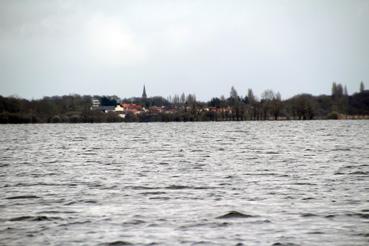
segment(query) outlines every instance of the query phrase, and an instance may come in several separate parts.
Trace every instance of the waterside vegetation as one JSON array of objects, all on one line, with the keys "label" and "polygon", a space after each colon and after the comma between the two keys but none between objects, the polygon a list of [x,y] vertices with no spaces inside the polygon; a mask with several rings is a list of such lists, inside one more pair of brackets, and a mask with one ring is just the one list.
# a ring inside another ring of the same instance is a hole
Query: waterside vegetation
[{"label": "waterside vegetation", "polygon": [[302,120],[325,119],[369,119],[369,90],[365,90],[363,82],[361,82],[359,92],[349,95],[345,86],[333,82],[331,95],[324,95],[314,96],[310,94],[300,94],[283,101],[280,93],[272,90],[265,90],[258,99],[250,88],[245,95],[240,95],[233,86],[230,91],[229,97],[215,97],[207,102],[198,101],[194,94],[184,94],[171,96],[166,99],[160,96],[152,97],[147,97],[145,87],[141,97],[121,99],[116,96],[91,96],[71,95],[47,97],[36,100],[28,100],[12,96],[8,97],[0,96],[0,123],[88,123],[111,122],[152,122],[159,121],[163,122],[178,121],[233,121],[256,120]]}]

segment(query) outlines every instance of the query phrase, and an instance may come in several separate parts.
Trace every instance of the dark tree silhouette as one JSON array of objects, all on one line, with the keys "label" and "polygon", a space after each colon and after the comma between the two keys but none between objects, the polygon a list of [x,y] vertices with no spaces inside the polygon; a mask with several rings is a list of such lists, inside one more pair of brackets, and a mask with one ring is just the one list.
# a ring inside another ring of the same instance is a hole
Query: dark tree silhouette
[{"label": "dark tree silhouette", "polygon": [[358,91],[363,92],[364,92],[365,89],[363,81],[361,81],[360,86],[360,90]]},{"label": "dark tree silhouette", "polygon": [[[280,93],[268,89],[263,92],[259,101],[250,88],[244,98],[240,97],[235,88],[231,88],[229,98],[221,97],[214,97],[208,102],[197,101],[195,94],[187,94],[175,95],[166,99],[160,96],[143,98],[139,97],[120,100],[117,96],[90,96],[70,95],[47,97],[36,100],[28,100],[16,97],[6,97],[0,96],[0,123],[74,123],[122,122],[175,121],[211,121],[234,120],[244,120],[295,119],[304,120],[334,118],[362,118],[369,117],[369,91],[365,90],[363,81],[360,86],[360,92],[348,95],[346,86],[333,82],[332,87],[332,95],[313,96],[308,94],[300,94],[286,100],[282,100]],[[101,110],[107,107],[113,108],[119,103],[132,103],[147,107],[139,112],[126,112],[124,116],[117,112],[112,112],[108,110]],[[98,100],[103,107],[92,107],[92,99]]]}]

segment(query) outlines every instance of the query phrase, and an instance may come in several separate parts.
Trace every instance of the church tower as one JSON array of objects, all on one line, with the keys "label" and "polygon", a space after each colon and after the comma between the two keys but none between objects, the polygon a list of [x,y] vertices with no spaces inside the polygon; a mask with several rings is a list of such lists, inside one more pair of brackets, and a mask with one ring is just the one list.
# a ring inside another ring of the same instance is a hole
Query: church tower
[{"label": "church tower", "polygon": [[145,86],[145,84],[143,88],[142,99],[146,99],[147,97]]}]

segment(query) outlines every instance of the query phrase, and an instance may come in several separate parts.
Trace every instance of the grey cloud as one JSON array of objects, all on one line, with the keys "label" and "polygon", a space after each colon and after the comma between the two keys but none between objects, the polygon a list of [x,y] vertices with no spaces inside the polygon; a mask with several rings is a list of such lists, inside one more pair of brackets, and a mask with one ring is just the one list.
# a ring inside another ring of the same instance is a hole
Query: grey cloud
[{"label": "grey cloud", "polygon": [[194,92],[201,100],[227,93],[233,84],[243,95],[248,88],[253,88],[257,94],[268,88],[280,91],[285,98],[303,92],[316,94],[329,93],[331,81],[346,83],[350,92],[356,91],[360,81],[369,82],[369,31],[367,27],[369,20],[369,2],[360,0],[296,1],[283,0],[277,1],[109,1],[27,1],[0,1],[0,95],[16,94],[28,98],[67,93],[94,94],[114,94],[124,97],[139,95],[144,82],[149,94],[166,96],[173,93]]}]

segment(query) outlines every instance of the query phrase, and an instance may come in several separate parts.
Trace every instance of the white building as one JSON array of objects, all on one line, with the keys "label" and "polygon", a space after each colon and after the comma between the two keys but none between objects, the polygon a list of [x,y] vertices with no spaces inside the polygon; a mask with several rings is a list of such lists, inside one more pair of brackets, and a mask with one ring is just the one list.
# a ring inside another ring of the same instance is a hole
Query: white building
[{"label": "white building", "polygon": [[121,105],[117,105],[114,110],[116,112],[123,112],[124,110],[124,109]]},{"label": "white building", "polygon": [[100,100],[98,99],[92,99],[92,105],[91,109],[96,109],[100,107]]}]

